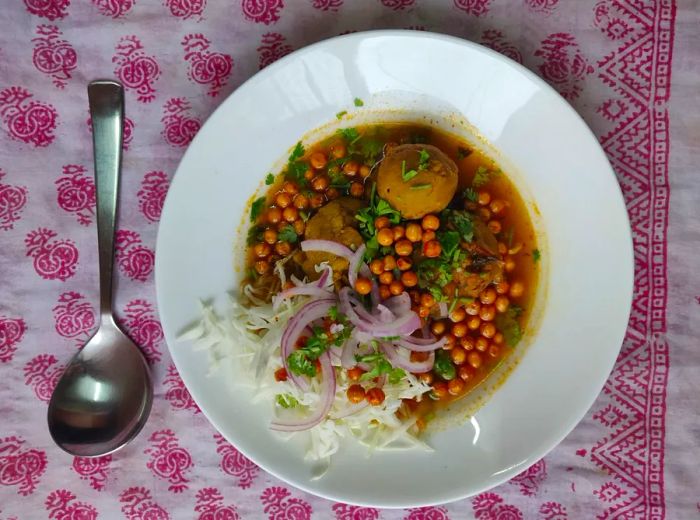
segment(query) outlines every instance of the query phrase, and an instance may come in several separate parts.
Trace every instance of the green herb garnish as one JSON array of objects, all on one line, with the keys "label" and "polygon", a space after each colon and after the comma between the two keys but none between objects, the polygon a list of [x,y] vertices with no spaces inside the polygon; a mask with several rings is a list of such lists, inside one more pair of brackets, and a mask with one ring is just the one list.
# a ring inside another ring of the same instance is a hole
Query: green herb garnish
[{"label": "green herb garnish", "polygon": [[268,185],[268,186],[273,184],[275,180],[275,176],[271,173],[268,173],[265,180],[265,184]]},{"label": "green herb garnish", "polygon": [[432,186],[432,184],[428,183],[424,183],[422,184],[417,184],[412,186],[411,185],[409,189],[414,190],[421,190],[430,189]]},{"label": "green herb garnish", "polygon": [[309,167],[307,163],[299,160],[305,155],[305,150],[301,142],[298,142],[294,148],[288,159],[287,170],[287,176],[298,183],[301,187],[307,186],[308,182],[304,176]]},{"label": "green herb garnish", "polygon": [[533,262],[536,263],[540,260],[541,256],[539,249],[534,249],[533,248],[532,253]]},{"label": "green herb garnish", "polygon": [[260,242],[263,238],[263,228],[258,225],[252,225],[248,231],[246,242],[247,245],[250,246],[256,242]]},{"label": "green herb garnish", "polygon": [[358,140],[361,136],[357,130],[357,129],[353,127],[348,127],[350,128],[345,128],[337,130],[337,133],[341,135],[348,144],[352,144]]},{"label": "green herb garnish", "polygon": [[291,243],[295,243],[298,239],[298,235],[295,230],[293,226],[288,224],[281,229],[278,234],[278,239],[281,241],[285,241]]},{"label": "green herb garnish", "polygon": [[290,371],[297,375],[305,375],[312,377],[316,375],[316,368],[315,361],[332,346],[341,346],[348,338],[352,330],[346,317],[339,314],[337,322],[343,325],[343,329],[335,334],[328,333],[324,328],[316,326],[312,330],[312,335],[306,339],[304,346],[296,350],[288,356],[287,363]]},{"label": "green herb garnish", "polygon": [[364,106],[364,104],[363,100],[357,97],[355,98],[354,99],[354,104],[356,107],[360,107]]},{"label": "green herb garnish", "polygon": [[442,216],[445,221],[447,227],[455,230],[459,233],[461,238],[467,242],[471,242],[473,239],[474,229],[471,215],[465,211],[447,209],[442,211]]},{"label": "green herb garnish", "polygon": [[372,186],[369,205],[359,210],[355,217],[360,223],[359,228],[365,239],[368,240],[375,237],[376,230],[373,222],[380,216],[387,216],[389,220],[392,224],[399,224],[401,216],[399,212],[391,207],[387,201],[376,196],[376,184]]},{"label": "green herb garnish", "polygon": [[276,397],[277,404],[283,408],[287,409],[294,408],[299,406],[299,401],[295,397],[290,394],[278,394]]},{"label": "green herb garnish", "polygon": [[419,167],[418,165],[419,170],[427,170],[430,158],[430,156],[428,152],[424,149],[422,149],[419,153]]},{"label": "green herb garnish", "polygon": [[339,120],[343,118],[342,117],[348,113],[346,110],[342,110],[344,111],[341,111],[336,114],[336,118]]},{"label": "green herb garnish", "polygon": [[509,347],[515,347],[522,338],[523,334],[518,318],[522,314],[523,310],[519,305],[511,305],[505,312],[497,315],[495,321],[497,328],[503,333],[505,342]]},{"label": "green herb garnish", "polygon": [[456,369],[450,358],[449,354],[441,349],[437,351],[433,369],[436,374],[446,381],[452,380],[456,375]]},{"label": "green herb garnish", "polygon": [[457,157],[460,161],[461,160],[471,155],[472,151],[463,147],[458,147],[457,152]]},{"label": "green herb garnish", "polygon": [[409,181],[418,175],[418,171],[417,171],[413,169],[406,171],[406,160],[402,161],[401,173],[402,179],[405,183]]},{"label": "green herb garnish", "polygon": [[388,379],[391,384],[397,384],[406,374],[405,370],[398,368],[394,368],[385,357],[383,353],[378,352],[368,355],[356,357],[357,361],[374,365],[371,370],[363,374],[360,378],[361,381],[369,381],[386,374],[388,375]]},{"label": "green herb garnish", "polygon": [[255,222],[262,212],[266,201],[266,199],[264,196],[257,199],[251,204],[250,217],[250,222]]},{"label": "green herb garnish", "polygon": [[472,181],[472,187],[478,188],[488,183],[493,173],[481,165],[477,170]]},{"label": "green herb garnish", "polygon": [[474,189],[470,188],[466,188],[463,193],[463,197],[464,199],[474,203],[478,201],[478,195],[477,193]]}]

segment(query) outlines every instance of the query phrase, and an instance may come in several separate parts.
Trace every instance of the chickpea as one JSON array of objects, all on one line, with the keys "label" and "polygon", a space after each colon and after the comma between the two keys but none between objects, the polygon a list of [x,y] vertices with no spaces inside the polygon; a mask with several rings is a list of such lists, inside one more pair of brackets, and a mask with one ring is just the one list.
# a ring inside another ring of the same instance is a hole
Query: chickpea
[{"label": "chickpea", "polygon": [[509,273],[515,270],[516,264],[514,260],[511,256],[506,256],[504,262],[504,270]]},{"label": "chickpea", "polygon": [[311,197],[310,202],[310,206],[315,209],[319,208],[323,205],[325,201],[323,195],[316,193]]},{"label": "chickpea", "polygon": [[466,314],[470,315],[471,316],[476,316],[478,315],[481,308],[481,304],[478,300],[474,300],[474,301],[467,303],[464,308],[465,308]]},{"label": "chickpea", "polygon": [[277,240],[277,231],[273,229],[266,229],[263,234],[263,239],[266,243],[270,245],[274,244]]},{"label": "chickpea", "polygon": [[420,226],[416,223],[411,222],[406,227],[405,234],[406,238],[412,242],[419,242],[422,237],[422,230]]},{"label": "chickpea", "polygon": [[270,263],[264,260],[259,260],[255,262],[254,267],[255,271],[260,275],[262,275],[266,273],[270,268]]},{"label": "chickpea", "polygon": [[490,203],[489,207],[491,211],[494,215],[498,215],[502,213],[506,206],[506,202],[500,199],[495,199]]},{"label": "chickpea", "polygon": [[254,246],[253,250],[256,257],[260,258],[264,258],[268,256],[271,252],[271,248],[269,244],[262,242],[263,243],[258,243]]},{"label": "chickpea", "polygon": [[304,178],[308,181],[311,181],[315,175],[313,170],[311,169],[307,169],[304,174]]},{"label": "chickpea", "polygon": [[298,236],[299,235],[303,235],[305,230],[305,223],[303,220],[299,219],[299,220],[294,221],[293,225],[294,229]]},{"label": "chickpea", "polygon": [[375,220],[375,228],[378,230],[389,227],[390,223],[389,218],[385,216],[381,216],[376,219]]},{"label": "chickpea", "polygon": [[481,218],[485,221],[489,221],[491,218],[491,213],[489,209],[484,207],[483,207],[479,209],[478,213]]},{"label": "chickpea", "polygon": [[518,298],[522,296],[524,292],[524,286],[522,282],[516,281],[511,285],[509,293],[512,298]]},{"label": "chickpea", "polygon": [[494,324],[490,322],[487,322],[482,324],[480,328],[481,335],[485,338],[492,339],[496,333],[496,328]]},{"label": "chickpea", "polygon": [[403,226],[397,225],[392,228],[394,241],[396,241],[404,237],[405,233],[405,229]]},{"label": "chickpea", "polygon": [[326,190],[326,196],[329,200],[333,200],[338,198],[340,196],[340,192],[335,188],[331,187]]},{"label": "chickpea", "polygon": [[384,257],[383,262],[383,270],[386,271],[392,271],[397,267],[395,258],[392,255],[388,255]]},{"label": "chickpea", "polygon": [[475,343],[473,338],[469,336],[464,337],[460,339],[460,344],[464,350],[469,351],[473,350],[475,347]]},{"label": "chickpea", "polygon": [[422,305],[427,307],[431,307],[435,305],[435,298],[429,293],[422,293],[420,297],[421,306]]},{"label": "chickpea", "polygon": [[429,355],[429,353],[425,352],[417,352],[413,351],[415,352],[411,352],[409,358],[411,362],[417,363],[424,362],[428,359]]},{"label": "chickpea", "polygon": [[507,250],[507,245],[502,242],[498,242],[498,250],[499,254],[504,255],[506,254]]},{"label": "chickpea", "polygon": [[352,381],[359,381],[364,372],[361,368],[357,367],[353,367],[347,371],[347,375],[349,380]]},{"label": "chickpea", "polygon": [[489,305],[494,303],[497,297],[496,290],[492,288],[488,288],[480,293],[479,299],[482,304]]},{"label": "chickpea", "polygon": [[479,313],[479,317],[484,321],[489,322],[487,321],[492,321],[495,317],[496,311],[495,306],[491,305],[483,305]]},{"label": "chickpea", "polygon": [[384,270],[383,268],[383,264],[382,260],[378,259],[375,259],[371,261],[369,266],[370,270],[373,274],[377,275],[381,274]]},{"label": "chickpea", "polygon": [[434,377],[432,373],[433,372],[426,372],[418,375],[419,379],[424,383],[429,385],[433,383]]},{"label": "chickpea", "polygon": [[457,341],[456,337],[450,333],[446,333],[444,337],[445,341],[445,344],[442,349],[447,351],[452,349],[456,346]]},{"label": "chickpea", "polygon": [[277,242],[275,245],[275,251],[278,255],[283,256],[283,257],[288,255],[291,251],[291,247],[290,243],[285,241],[280,241],[282,242]]},{"label": "chickpea", "polygon": [[404,271],[401,275],[401,281],[405,287],[415,287],[418,282],[418,278],[416,274],[412,271]]},{"label": "chickpea", "polygon": [[351,160],[346,162],[343,166],[343,171],[346,175],[351,177],[355,176],[358,172],[359,168],[359,164],[355,161]]},{"label": "chickpea", "polygon": [[419,311],[418,313],[421,318],[427,318],[430,314],[430,307],[424,306],[420,306]]},{"label": "chickpea", "polygon": [[395,243],[395,249],[396,253],[400,256],[408,256],[412,254],[413,250],[412,244],[409,240],[403,239]]},{"label": "chickpea", "polygon": [[346,146],[342,143],[337,143],[330,147],[331,156],[334,158],[337,159],[343,158],[346,154]]},{"label": "chickpea", "polygon": [[445,332],[446,328],[445,323],[444,321],[436,321],[432,323],[431,328],[432,333],[436,335],[441,335]]},{"label": "chickpea", "polygon": [[348,400],[353,403],[358,403],[363,401],[366,397],[364,388],[358,384],[353,384],[348,388],[347,393]]},{"label": "chickpea", "polygon": [[473,371],[470,366],[465,365],[458,367],[458,376],[465,382],[471,379],[473,375]]},{"label": "chickpea", "polygon": [[377,239],[378,243],[382,246],[390,246],[393,244],[394,238],[393,234],[393,230],[387,227],[379,230],[377,234]]},{"label": "chickpea", "polygon": [[451,359],[455,365],[460,365],[464,364],[467,358],[467,352],[460,346],[455,346],[450,352]]},{"label": "chickpea", "polygon": [[439,219],[436,215],[432,214],[428,214],[423,217],[421,225],[424,230],[430,230],[435,231],[439,229],[440,223]]},{"label": "chickpea", "polygon": [[495,345],[491,345],[488,350],[488,355],[493,358],[497,358],[500,354],[501,350],[499,346]]},{"label": "chickpea", "polygon": [[393,273],[390,271],[384,271],[379,275],[379,279],[380,283],[387,285],[391,284],[391,283],[394,279]]},{"label": "chickpea", "polygon": [[350,186],[350,195],[357,198],[361,197],[364,193],[364,187],[362,183],[357,182],[353,182]]},{"label": "chickpea", "polygon": [[480,352],[485,352],[488,348],[489,344],[488,340],[485,337],[481,336],[480,337],[476,339],[475,346],[476,350]]},{"label": "chickpea", "polygon": [[464,390],[466,386],[464,382],[461,378],[454,378],[448,382],[448,390],[449,394],[453,396],[457,396],[461,394]]},{"label": "chickpea", "polygon": [[388,285],[380,285],[379,288],[380,299],[385,300],[391,297],[391,293]]},{"label": "chickpea", "polygon": [[488,205],[489,204],[491,200],[491,196],[489,192],[482,190],[478,192],[477,201],[479,205],[484,206]]},{"label": "chickpea", "polygon": [[477,352],[473,351],[467,354],[467,362],[475,369],[479,369],[482,363],[481,355]]},{"label": "chickpea", "polygon": [[322,151],[318,151],[311,154],[309,158],[309,162],[314,169],[320,169],[324,168],[327,164],[328,160],[325,154]]},{"label": "chickpea", "polygon": [[299,193],[299,188],[297,184],[291,181],[286,181],[283,185],[283,190],[287,193],[293,196]]},{"label": "chickpea", "polygon": [[268,209],[266,217],[267,221],[271,224],[277,224],[281,221],[282,217],[282,209],[275,207]]},{"label": "chickpea", "polygon": [[274,374],[275,381],[279,382],[288,380],[288,374],[285,368],[281,367],[275,371]]},{"label": "chickpea", "polygon": [[285,192],[279,192],[275,198],[275,204],[282,209],[287,208],[291,204],[292,200],[291,196]]},{"label": "chickpea", "polygon": [[424,243],[435,240],[436,238],[436,233],[431,230],[427,230],[423,232],[421,240]]},{"label": "chickpea", "polygon": [[494,335],[493,339],[493,343],[500,345],[503,343],[504,339],[504,337],[502,333],[498,332]]},{"label": "chickpea", "polygon": [[370,166],[364,164],[360,166],[359,172],[361,177],[366,178],[370,176],[371,170]]},{"label": "chickpea", "polygon": [[287,206],[283,211],[283,218],[286,222],[291,223],[292,223],[298,219],[298,211],[295,207],[291,206]]},{"label": "chickpea", "polygon": [[403,257],[399,257],[396,262],[397,262],[397,266],[399,270],[404,271],[408,271],[412,266],[412,262],[407,258]]},{"label": "chickpea", "polygon": [[473,316],[467,320],[467,325],[470,330],[478,330],[481,324],[481,319],[477,316]]},{"label": "chickpea", "polygon": [[497,294],[502,295],[507,294],[509,290],[510,286],[507,281],[504,280],[496,284],[496,290]]},{"label": "chickpea", "polygon": [[396,296],[399,295],[404,292],[404,287],[401,281],[395,280],[390,283],[389,287],[391,294]]},{"label": "chickpea", "polygon": [[309,206],[309,199],[304,195],[300,193],[294,196],[293,203],[294,207],[300,210],[304,210],[308,208]]},{"label": "chickpea", "polygon": [[363,277],[359,277],[355,283],[355,289],[359,295],[368,295],[371,291],[372,285],[369,279]]},{"label": "chickpea", "polygon": [[436,240],[431,240],[425,243],[423,247],[423,253],[425,257],[431,258],[435,258],[440,256],[441,252],[441,247],[440,243]]},{"label": "chickpea", "polygon": [[450,319],[454,322],[460,322],[466,319],[467,314],[464,308],[462,307],[456,307],[450,314]]},{"label": "chickpea", "polygon": [[329,185],[329,180],[327,176],[323,175],[319,175],[313,179],[311,185],[314,191],[318,192],[322,192],[328,189]]},{"label": "chickpea", "polygon": [[433,383],[432,393],[435,398],[439,400],[447,396],[448,394],[448,387],[446,382],[439,380]]},{"label": "chickpea", "polygon": [[464,322],[461,322],[453,324],[451,331],[453,335],[457,338],[461,338],[467,335],[468,331],[468,328],[466,323]]},{"label": "chickpea", "polygon": [[375,387],[370,389],[366,393],[366,398],[370,405],[377,406],[381,405],[385,399],[385,395],[382,389]]},{"label": "chickpea", "polygon": [[502,228],[502,227],[501,223],[497,220],[490,220],[487,225],[488,229],[494,234],[497,234],[501,232]]},{"label": "chickpea", "polygon": [[502,313],[506,312],[509,306],[509,299],[505,296],[499,296],[496,300],[495,305],[497,312]]}]

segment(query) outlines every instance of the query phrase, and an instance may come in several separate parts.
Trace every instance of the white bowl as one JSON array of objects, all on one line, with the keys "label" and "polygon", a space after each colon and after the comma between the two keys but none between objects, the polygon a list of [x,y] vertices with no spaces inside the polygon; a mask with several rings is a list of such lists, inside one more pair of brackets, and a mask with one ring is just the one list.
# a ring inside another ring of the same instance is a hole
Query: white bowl
[{"label": "white bowl", "polygon": [[[594,136],[571,107],[542,80],[512,61],[484,47],[455,38],[422,32],[380,31],[338,37],[301,49],[259,72],[232,94],[203,126],[183,158],[167,197],[159,230],[156,260],[156,282],[161,320],[173,359],[190,393],[210,421],[237,448],[265,470],[306,491],[338,501],[378,507],[411,507],[447,502],[484,491],[516,475],[541,458],[567,435],[590,407],[612,369],[624,335],[630,309],[633,279],[631,236],[626,210],[616,178]],[[427,117],[437,124],[491,149],[528,202],[540,236],[544,264],[537,298],[539,325],[517,350],[522,360],[492,397],[467,421],[429,436],[435,451],[380,452],[366,458],[364,448],[349,440],[335,457],[327,475],[312,481],[312,466],[303,460],[304,439],[286,442],[268,429],[271,409],[263,404],[252,404],[249,390],[230,387],[228,374],[220,371],[210,375],[207,356],[175,338],[199,316],[198,300],[215,298],[225,312],[224,293],[236,287],[239,258],[235,254],[246,204],[269,171],[277,172],[294,143],[309,132],[310,142],[335,128],[385,118],[423,121]],[[334,115],[345,109],[351,113],[350,120],[338,122]],[[356,96],[366,103],[360,110],[352,105]]]}]

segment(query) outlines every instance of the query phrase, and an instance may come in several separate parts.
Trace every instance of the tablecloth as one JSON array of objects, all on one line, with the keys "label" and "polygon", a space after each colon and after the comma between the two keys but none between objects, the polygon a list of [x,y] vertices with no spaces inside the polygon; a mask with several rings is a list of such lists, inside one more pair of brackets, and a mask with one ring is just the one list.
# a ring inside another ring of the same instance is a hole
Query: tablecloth
[{"label": "tablecloth", "polygon": [[[646,0],[3,0],[0,16],[0,519],[236,519],[451,519],[700,518],[700,429],[697,418],[700,319],[700,286],[696,268],[699,249],[700,181],[696,168],[700,130],[697,101],[700,78],[700,4],[696,1]],[[182,153],[208,115],[245,79],[292,50],[331,36],[375,28],[406,28],[447,33],[484,44],[527,66],[557,89],[591,126],[615,170],[623,190],[632,225],[636,274],[634,300],[627,336],[613,372],[588,415],[558,447],[524,473],[493,490],[446,506],[394,511],[355,507],[316,498],[264,473],[215,432],[190,397],[170,359],[157,314],[153,276],[155,240],[164,196]],[[126,127],[117,250],[116,307],[120,323],[145,352],[154,373],[155,399],[152,415],[139,438],[120,452],[97,459],[73,458],[53,445],[46,428],[46,403],[64,365],[94,330],[97,302],[95,199],[86,82],[99,77],[117,77],[126,87]]]}]

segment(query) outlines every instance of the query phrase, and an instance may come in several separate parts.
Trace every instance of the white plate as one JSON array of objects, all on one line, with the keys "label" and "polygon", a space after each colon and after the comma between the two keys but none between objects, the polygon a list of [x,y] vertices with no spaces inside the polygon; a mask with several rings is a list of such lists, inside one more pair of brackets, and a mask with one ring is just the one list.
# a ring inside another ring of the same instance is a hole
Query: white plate
[{"label": "white plate", "polygon": [[[407,507],[442,503],[484,491],[523,471],[559,443],[585,414],[610,373],[625,333],[631,301],[633,274],[631,238],[626,210],[616,178],[594,136],[571,107],[540,79],[514,62],[486,48],[455,38],[422,32],[378,31],[334,38],[297,51],[256,74],[228,98],[201,129],[182,160],[168,194],[161,221],[157,243],[156,282],[161,320],[174,362],[192,396],[213,425],[242,452],[267,471],[308,492],[339,501],[381,507]],[[230,389],[223,372],[208,376],[208,357],[175,337],[198,317],[198,299],[219,298],[236,286],[234,247],[246,203],[269,171],[278,171],[290,148],[307,132],[332,122],[315,136],[334,130],[335,114],[342,110],[357,112],[352,101],[357,96],[366,102],[357,121],[375,119],[388,109],[400,109],[392,118],[420,120],[429,114],[437,124],[474,139],[466,120],[499,151],[499,160],[527,198],[540,231],[544,265],[537,302],[542,318],[526,352],[513,373],[471,420],[430,437],[435,452],[393,452],[364,457],[364,449],[349,441],[335,458],[326,477],[312,482],[312,469],[303,459],[304,441],[284,442],[267,429],[271,411],[264,404],[252,405],[247,389]]]}]

